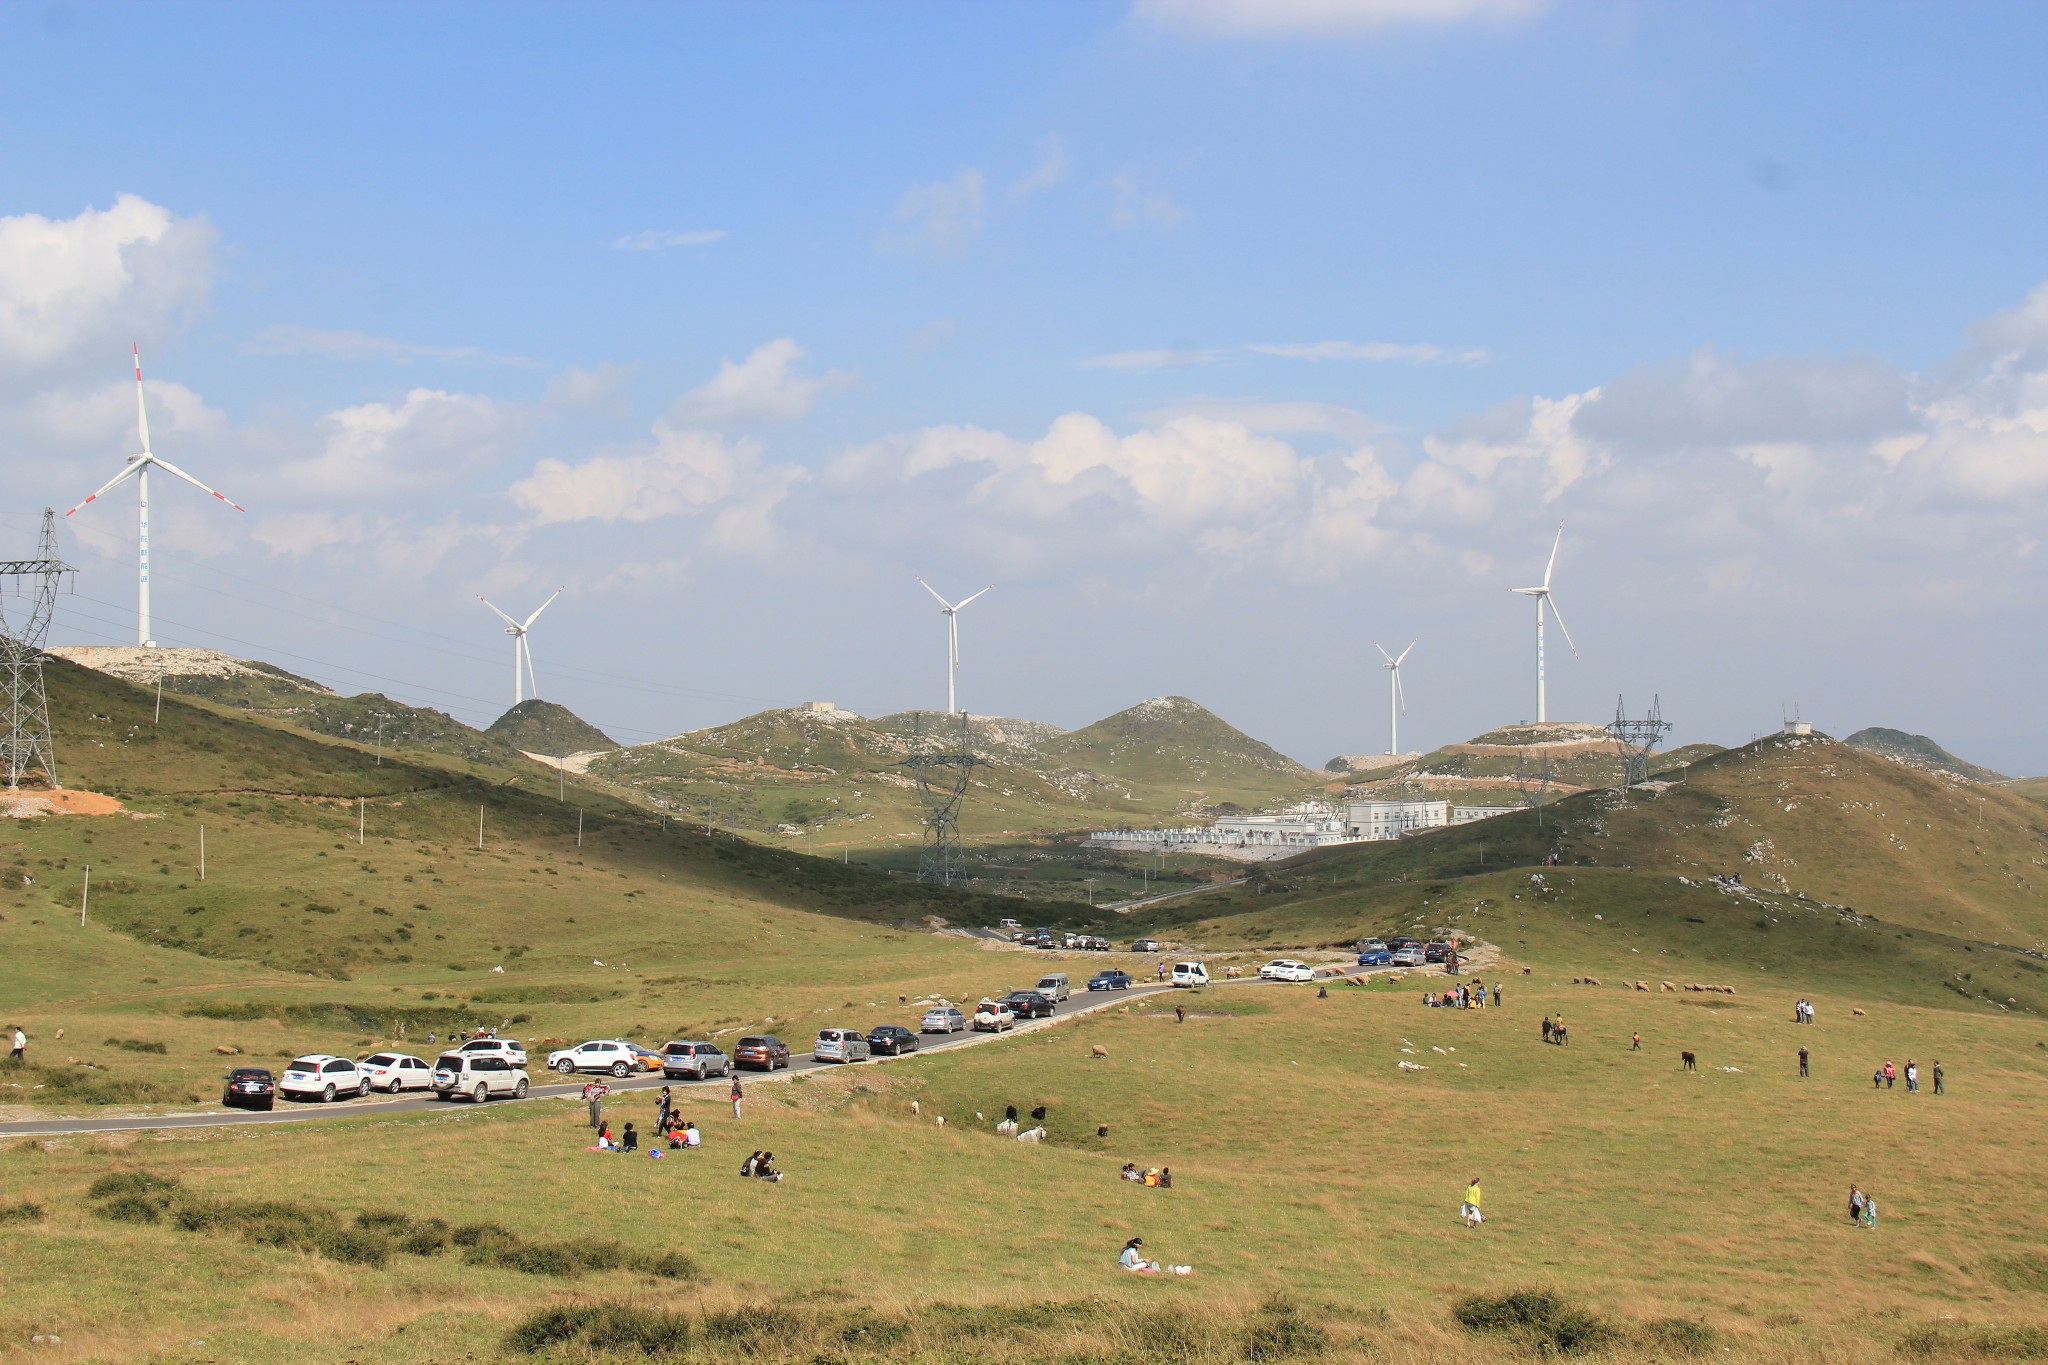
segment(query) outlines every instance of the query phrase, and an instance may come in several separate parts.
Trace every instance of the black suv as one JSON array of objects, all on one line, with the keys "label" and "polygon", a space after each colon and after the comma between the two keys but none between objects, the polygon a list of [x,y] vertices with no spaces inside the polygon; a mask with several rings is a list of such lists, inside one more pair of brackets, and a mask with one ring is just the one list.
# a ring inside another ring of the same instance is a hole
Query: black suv
[{"label": "black suv", "polygon": [[909,1029],[899,1025],[883,1025],[875,1027],[868,1035],[867,1039],[871,1055],[900,1055],[918,1050],[919,1040],[918,1035]]},{"label": "black suv", "polygon": [[1424,948],[1425,961],[1429,963],[1444,963],[1451,957],[1453,950],[1450,944],[1441,941],[1428,943]]},{"label": "black suv", "polygon": [[1004,1003],[1018,1019],[1049,1017],[1054,1014],[1054,1002],[1047,996],[1031,989],[1018,989],[1004,997]]},{"label": "black suv", "polygon": [[253,1067],[238,1067],[226,1074],[222,1102],[224,1106],[268,1110],[273,1109],[275,1097],[275,1078],[269,1069]]}]

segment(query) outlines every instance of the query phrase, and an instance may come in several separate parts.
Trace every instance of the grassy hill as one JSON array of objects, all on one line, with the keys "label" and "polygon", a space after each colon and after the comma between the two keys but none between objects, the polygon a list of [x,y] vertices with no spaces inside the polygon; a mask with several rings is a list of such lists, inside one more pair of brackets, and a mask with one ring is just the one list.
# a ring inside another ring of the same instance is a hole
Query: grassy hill
[{"label": "grassy hill", "polygon": [[[118,797],[118,813],[10,820],[0,832],[0,996],[40,1040],[64,1028],[69,1041],[37,1048],[40,1056],[70,1058],[28,1091],[0,1088],[0,1101],[179,1097],[214,1068],[213,1045],[273,1053],[517,1017],[526,1036],[658,1036],[673,1028],[744,1027],[771,1013],[787,1024],[860,1001],[982,989],[973,942],[927,933],[934,921],[984,925],[1007,915],[1050,924],[1076,922],[1071,907],[968,895],[706,833],[584,784],[556,798],[556,776],[520,757],[514,770],[437,754],[375,753],[246,714],[166,696],[159,724],[152,692],[55,659],[46,668],[60,771],[68,787]],[[165,1043],[163,1054],[100,1045],[101,1038]],[[77,919],[90,867],[90,904],[84,927]]]},{"label": "grassy hill", "polygon": [[537,699],[529,699],[508,710],[483,733],[525,753],[562,757],[617,748],[616,742],[560,704]]},{"label": "grassy hill", "polygon": [[1843,743],[1914,767],[1978,782],[1994,783],[2008,780],[2003,774],[1959,759],[1929,737],[1882,727],[1867,727],[1845,737]]},{"label": "grassy hill", "polygon": [[[1351,777],[1351,794],[1362,796],[1421,796],[1466,805],[1517,805],[1619,784],[1623,777],[1623,764],[1612,737],[1600,726],[1576,721],[1504,726],[1459,743],[1395,763],[1380,763]],[[1651,755],[1651,773],[1675,771],[1721,751],[1719,745],[1695,744]]]},{"label": "grassy hill", "polygon": [[961,826],[971,839],[998,839],[1034,831],[1164,819],[1228,805],[1263,806],[1299,796],[1316,786],[1316,776],[1183,697],[1147,702],[1073,733],[1035,721],[969,716],[963,739],[960,719],[914,712],[873,719],[821,705],[769,711],[729,724],[617,751],[592,761],[591,774],[642,792],[706,822],[756,836],[798,837],[808,827],[820,848],[863,847],[915,841],[921,819],[916,792],[902,761],[917,749],[957,752],[963,742],[982,762],[974,769]]}]

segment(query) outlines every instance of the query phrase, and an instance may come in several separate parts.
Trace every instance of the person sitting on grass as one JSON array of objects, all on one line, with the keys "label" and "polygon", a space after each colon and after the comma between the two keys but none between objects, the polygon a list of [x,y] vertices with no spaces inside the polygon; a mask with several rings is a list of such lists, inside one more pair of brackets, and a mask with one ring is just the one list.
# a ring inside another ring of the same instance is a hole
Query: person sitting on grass
[{"label": "person sitting on grass", "polygon": [[689,1150],[696,1150],[702,1147],[702,1135],[693,1122],[686,1122],[682,1134],[684,1147]]},{"label": "person sitting on grass", "polygon": [[1121,1180],[1141,1183],[1143,1179],[1142,1173],[1133,1162],[1127,1162],[1123,1165],[1120,1175]]},{"label": "person sitting on grass", "polygon": [[1142,1237],[1134,1237],[1129,1240],[1119,1256],[1119,1264],[1124,1270],[1145,1274],[1160,1274],[1162,1269],[1158,1262],[1146,1259],[1139,1253],[1144,1244]]},{"label": "person sitting on grass", "polygon": [[773,1153],[764,1151],[756,1165],[754,1173],[755,1177],[760,1179],[777,1182],[783,1179],[783,1174],[773,1164]]},{"label": "person sitting on grass", "polygon": [[742,1162],[739,1172],[744,1178],[753,1178],[762,1157],[762,1153],[758,1149]]},{"label": "person sitting on grass", "polygon": [[632,1121],[628,1121],[624,1126],[621,1137],[620,1151],[633,1152],[639,1150],[639,1136]]},{"label": "person sitting on grass", "polygon": [[1157,1188],[1167,1189],[1172,1187],[1172,1180],[1170,1168],[1163,1167],[1159,1170]]}]

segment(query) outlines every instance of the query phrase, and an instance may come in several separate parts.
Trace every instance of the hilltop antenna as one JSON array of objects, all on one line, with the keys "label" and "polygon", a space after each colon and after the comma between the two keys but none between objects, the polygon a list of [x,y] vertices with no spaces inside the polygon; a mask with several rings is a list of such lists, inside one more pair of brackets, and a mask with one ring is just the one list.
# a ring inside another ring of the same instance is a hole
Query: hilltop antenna
[{"label": "hilltop antenna", "polygon": [[38,559],[0,562],[0,581],[37,578],[28,618],[19,633],[9,627],[0,611],[0,703],[6,713],[0,719],[0,765],[5,767],[7,789],[15,790],[31,769],[39,767],[52,789],[58,787],[42,664],[43,649],[64,575],[75,571],[59,559],[53,508],[43,509]]},{"label": "hilltop antenna", "polygon": [[1653,705],[1643,718],[1631,720],[1626,716],[1624,700],[1618,695],[1615,719],[1606,728],[1614,740],[1623,760],[1624,770],[1624,787],[1632,787],[1648,780],[1649,754],[1673,726],[1662,719],[1660,698],[1653,696]]},{"label": "hilltop antenna", "polygon": [[917,879],[946,886],[966,884],[965,862],[958,829],[958,812],[969,784],[972,768],[985,762],[970,751],[968,717],[961,713],[958,752],[937,752],[939,742],[926,740],[923,713],[917,713],[913,753],[899,764],[912,770],[923,812],[924,829]]}]

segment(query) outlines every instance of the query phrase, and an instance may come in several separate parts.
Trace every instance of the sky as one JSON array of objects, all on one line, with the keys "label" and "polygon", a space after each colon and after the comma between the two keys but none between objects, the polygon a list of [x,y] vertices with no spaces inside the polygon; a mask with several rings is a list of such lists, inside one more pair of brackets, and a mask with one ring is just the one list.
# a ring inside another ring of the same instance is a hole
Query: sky
[{"label": "sky", "polygon": [[[151,486],[155,634],[486,723],[511,703],[511,643],[479,594],[521,618],[563,586],[530,638],[539,690],[630,744],[814,699],[870,714],[945,706],[945,622],[916,576],[953,598],[996,585],[961,615],[960,705],[1078,727],[1150,696],[1185,694],[1306,763],[1389,747],[1387,650],[1407,647],[1402,748],[1431,748],[1536,713],[1532,586],[1562,525],[1548,657],[1549,718],[1601,721],[1659,700],[1676,742],[1742,743],[1796,711],[1829,733],[1893,725],[2013,774],[2048,773],[2048,727],[2039,720],[2048,452],[2048,6],[1357,0],[615,5],[112,5],[26,0],[0,10],[0,540],[32,554],[39,508],[71,508],[137,449],[130,345],[141,348],[153,450],[248,509],[240,514],[159,473]],[[63,552],[80,569],[51,636],[58,643],[133,643],[137,537],[132,481],[62,522]]]}]

